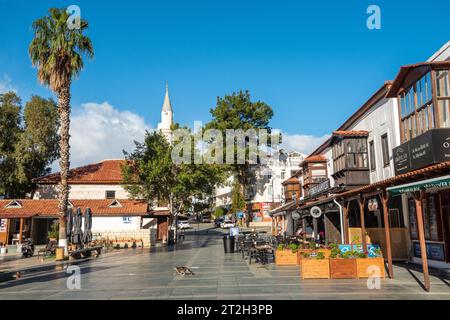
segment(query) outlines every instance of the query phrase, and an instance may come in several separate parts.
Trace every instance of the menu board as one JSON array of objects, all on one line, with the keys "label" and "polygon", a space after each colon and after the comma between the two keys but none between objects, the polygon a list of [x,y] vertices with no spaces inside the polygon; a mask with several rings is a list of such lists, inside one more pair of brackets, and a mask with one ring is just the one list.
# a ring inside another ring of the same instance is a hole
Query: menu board
[{"label": "menu board", "polygon": [[[427,258],[431,260],[441,261],[445,261],[445,248],[444,243],[431,243],[427,242],[426,244],[426,248]],[[421,258],[421,252],[420,243],[416,241],[414,243],[413,241],[413,246],[414,256],[418,258]]]}]

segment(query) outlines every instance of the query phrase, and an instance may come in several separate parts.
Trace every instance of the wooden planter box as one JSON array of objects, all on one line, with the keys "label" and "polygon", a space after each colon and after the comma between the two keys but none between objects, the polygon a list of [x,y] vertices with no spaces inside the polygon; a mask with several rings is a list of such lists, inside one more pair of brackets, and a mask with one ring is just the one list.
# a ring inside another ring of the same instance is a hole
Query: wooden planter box
[{"label": "wooden planter box", "polygon": [[357,264],[356,259],[346,259],[339,258],[335,259],[330,259],[330,274],[332,279],[356,279],[358,275],[357,272]]},{"label": "wooden planter box", "polygon": [[286,249],[284,250],[276,250],[275,255],[275,261],[276,265],[284,266],[291,265],[297,265],[297,252],[293,253],[291,249]]},{"label": "wooden planter box", "polygon": [[375,266],[379,268],[380,272],[380,276],[381,278],[385,278],[385,271],[384,258],[358,258],[357,260],[356,258],[357,270],[357,274],[358,278],[368,278],[375,275],[373,270],[368,270],[370,266]]},{"label": "wooden planter box", "polygon": [[311,259],[301,258],[301,279],[330,279],[330,259]]},{"label": "wooden planter box", "polygon": [[329,249],[319,249],[315,250],[309,249],[299,249],[298,252],[298,265],[301,266],[301,261],[303,257],[302,253],[306,253],[310,254],[313,251],[319,252],[323,252],[326,260],[327,259],[330,258],[331,254],[331,250]]}]

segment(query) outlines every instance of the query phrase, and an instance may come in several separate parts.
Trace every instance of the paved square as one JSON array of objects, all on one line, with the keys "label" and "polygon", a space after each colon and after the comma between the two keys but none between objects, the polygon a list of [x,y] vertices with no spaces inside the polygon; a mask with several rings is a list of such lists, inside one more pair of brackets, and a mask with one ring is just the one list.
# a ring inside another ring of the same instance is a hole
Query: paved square
[{"label": "paved square", "polygon": [[[42,271],[23,276],[21,279],[0,283],[0,299],[160,299],[180,299],[184,300],[197,299],[254,299],[258,300],[271,299],[450,299],[450,281],[431,276],[432,293],[427,293],[422,290],[415,278],[422,280],[422,274],[402,267],[395,267],[395,280],[383,279],[381,290],[368,290],[366,280],[301,280],[298,267],[263,266],[256,264],[248,265],[239,254],[224,255],[220,230],[204,230],[198,233],[192,231],[186,235],[186,240],[175,248],[158,247],[150,250],[132,249],[122,250],[104,255],[99,258],[78,264],[81,269],[81,290],[68,290],[66,284],[68,275],[62,267]],[[188,266],[195,272],[195,276],[183,276],[175,275],[174,266]]]}]

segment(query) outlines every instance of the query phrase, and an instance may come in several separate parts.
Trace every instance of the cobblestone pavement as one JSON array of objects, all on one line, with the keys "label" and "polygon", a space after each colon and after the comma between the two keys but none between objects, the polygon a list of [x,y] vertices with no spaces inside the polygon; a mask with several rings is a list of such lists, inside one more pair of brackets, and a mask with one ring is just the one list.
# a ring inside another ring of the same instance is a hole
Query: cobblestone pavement
[{"label": "cobblestone pavement", "polygon": [[[422,273],[401,267],[395,267],[395,280],[383,279],[379,290],[368,290],[366,280],[300,280],[298,267],[278,267],[273,265],[265,266],[254,264],[250,265],[237,254],[224,255],[221,237],[222,233],[218,230],[199,231],[187,233],[185,241],[176,248],[157,247],[150,250],[130,249],[102,256],[96,259],[79,263],[81,270],[81,290],[67,290],[68,275],[64,266],[48,267],[29,274],[23,274],[20,279],[0,283],[0,299],[152,299],[178,299],[182,300],[197,299],[255,299],[259,300],[272,299],[450,299],[450,281],[431,276],[432,293],[427,293],[423,291],[417,281],[422,279]],[[174,266],[188,266],[196,273],[192,276],[179,276],[174,273]]]}]

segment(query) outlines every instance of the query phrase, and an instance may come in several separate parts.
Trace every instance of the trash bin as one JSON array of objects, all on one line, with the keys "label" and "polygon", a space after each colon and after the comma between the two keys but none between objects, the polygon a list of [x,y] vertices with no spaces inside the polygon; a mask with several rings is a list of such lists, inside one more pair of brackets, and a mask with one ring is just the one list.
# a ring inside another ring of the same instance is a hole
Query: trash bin
[{"label": "trash bin", "polygon": [[235,238],[234,236],[226,235],[223,237],[224,253],[234,253],[235,243]]},{"label": "trash bin", "polygon": [[57,247],[56,250],[56,259],[54,260],[59,261],[65,260],[64,259],[64,249],[66,248],[62,247]]}]

